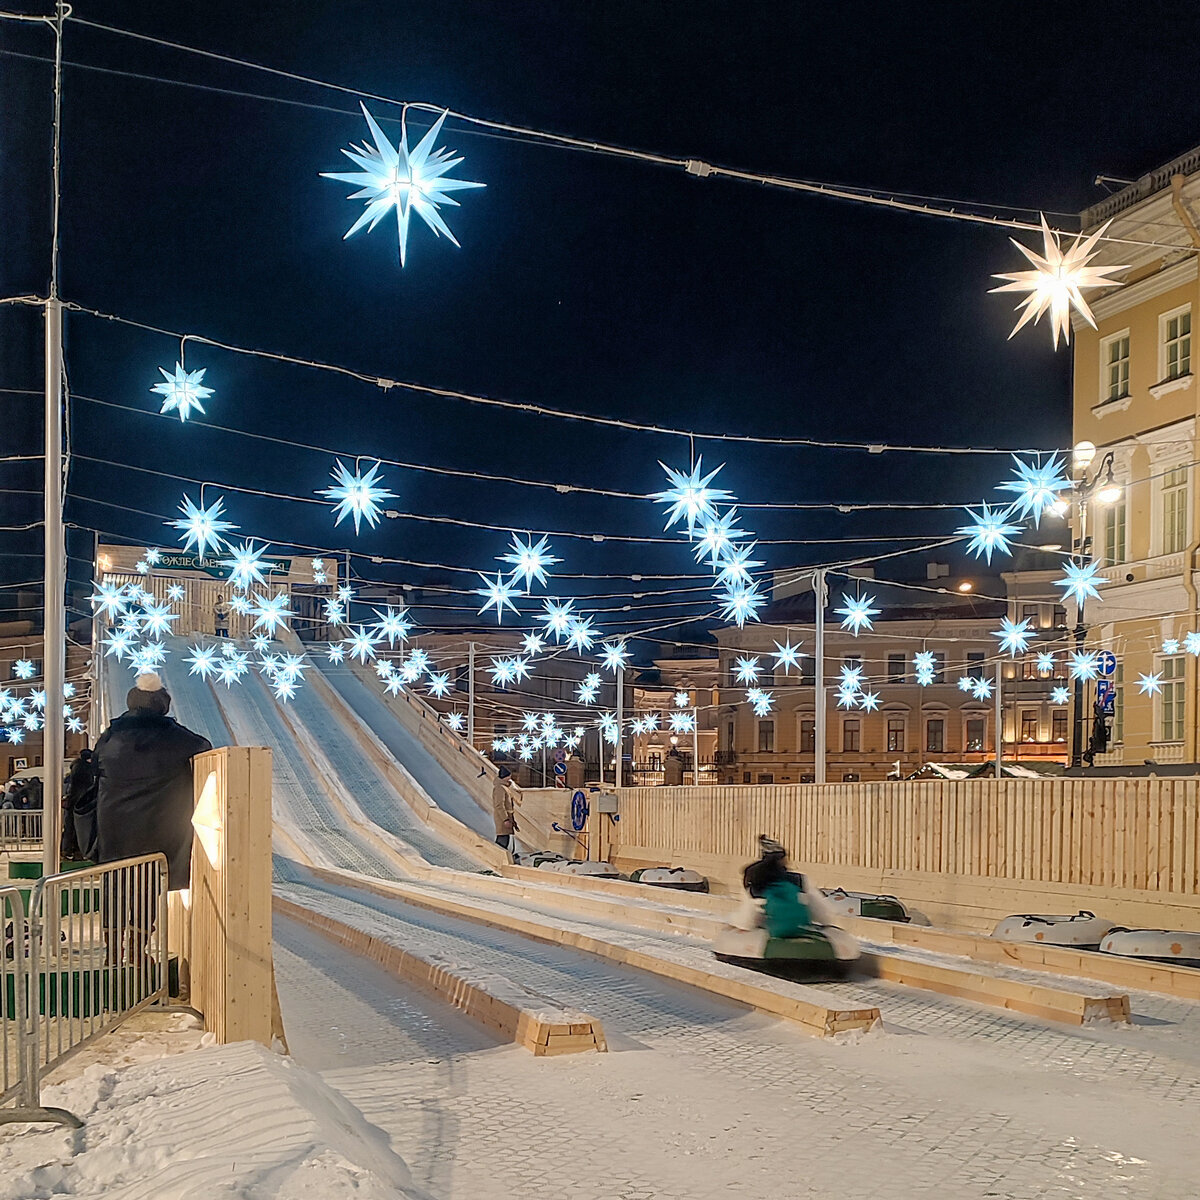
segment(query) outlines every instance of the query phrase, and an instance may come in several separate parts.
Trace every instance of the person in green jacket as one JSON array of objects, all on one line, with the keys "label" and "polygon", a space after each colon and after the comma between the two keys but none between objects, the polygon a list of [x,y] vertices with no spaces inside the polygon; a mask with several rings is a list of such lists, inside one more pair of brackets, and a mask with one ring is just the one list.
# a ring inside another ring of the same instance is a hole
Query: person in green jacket
[{"label": "person in green jacket", "polygon": [[765,904],[765,925],[770,938],[796,937],[813,925],[812,916],[804,896],[804,877],[787,869],[787,853],[784,847],[775,840],[764,835],[759,837],[760,859],[746,868],[743,875],[744,885],[751,896],[763,900]]}]

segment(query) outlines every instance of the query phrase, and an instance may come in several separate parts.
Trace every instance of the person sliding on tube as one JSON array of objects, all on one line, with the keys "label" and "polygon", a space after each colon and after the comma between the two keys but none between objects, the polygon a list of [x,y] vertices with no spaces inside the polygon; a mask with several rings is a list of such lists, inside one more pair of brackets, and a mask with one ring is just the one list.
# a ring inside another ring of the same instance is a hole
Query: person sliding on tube
[{"label": "person sliding on tube", "polygon": [[766,835],[759,835],[760,859],[744,868],[743,883],[752,900],[762,902],[755,905],[761,914],[758,924],[765,925],[770,938],[797,937],[815,923],[803,875],[787,870],[787,851],[781,844]]}]

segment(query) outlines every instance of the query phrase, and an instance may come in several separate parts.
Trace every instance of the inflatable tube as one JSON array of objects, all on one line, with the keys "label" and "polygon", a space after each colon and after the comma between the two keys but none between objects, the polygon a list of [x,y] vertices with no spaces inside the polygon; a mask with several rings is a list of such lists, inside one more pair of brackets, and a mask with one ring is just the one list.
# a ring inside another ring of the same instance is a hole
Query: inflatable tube
[{"label": "inflatable tube", "polygon": [[708,880],[698,872],[680,867],[672,868],[643,868],[633,872],[630,877],[631,881],[658,887],[705,893],[709,891]]},{"label": "inflatable tube", "polygon": [[1074,915],[1023,914],[1006,917],[996,925],[992,936],[1007,940],[1097,950],[1103,938],[1114,928],[1114,923],[1084,909]]},{"label": "inflatable tube", "polygon": [[523,867],[538,868],[547,863],[566,861],[564,856],[554,852],[544,851],[532,851],[528,853],[516,855],[516,864]]},{"label": "inflatable tube", "polygon": [[832,927],[814,926],[797,937],[782,939],[771,938],[764,928],[750,929],[727,928],[721,931],[711,944],[714,955],[721,962],[788,977],[825,978],[842,978],[860,953],[857,941],[843,931]]},{"label": "inflatable tube", "polygon": [[851,892],[841,888],[820,890],[834,911],[839,914],[906,923],[911,920],[904,905],[893,896]]},{"label": "inflatable tube", "polygon": [[1100,943],[1100,951],[1107,954],[1193,967],[1200,967],[1200,932],[1176,931],[1148,929],[1131,929],[1118,927],[1111,930]]},{"label": "inflatable tube", "polygon": [[539,869],[579,876],[586,876],[617,879],[622,878],[619,871],[611,863],[574,860],[560,860],[543,863]]}]

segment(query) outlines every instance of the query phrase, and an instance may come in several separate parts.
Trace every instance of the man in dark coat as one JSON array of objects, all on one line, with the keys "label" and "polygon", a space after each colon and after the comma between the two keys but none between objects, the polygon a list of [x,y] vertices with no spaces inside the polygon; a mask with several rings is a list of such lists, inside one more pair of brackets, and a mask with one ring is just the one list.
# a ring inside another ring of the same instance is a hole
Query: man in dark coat
[{"label": "man in dark coat", "polygon": [[141,674],[127,696],[127,712],[113,720],[96,745],[93,759],[98,779],[95,816],[95,847],[88,856],[99,864],[161,851],[168,861],[168,890],[176,890],[189,887],[192,840],[193,790],[191,758],[212,748],[210,742],[169,717],[170,697],[157,673]]}]

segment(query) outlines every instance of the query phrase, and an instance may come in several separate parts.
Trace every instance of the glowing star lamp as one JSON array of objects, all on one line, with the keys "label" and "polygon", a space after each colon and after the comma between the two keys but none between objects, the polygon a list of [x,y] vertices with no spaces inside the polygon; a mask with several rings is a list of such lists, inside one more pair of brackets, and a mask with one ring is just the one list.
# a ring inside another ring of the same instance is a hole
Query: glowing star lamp
[{"label": "glowing star lamp", "polygon": [[757,541],[747,544],[739,544],[730,547],[722,553],[717,568],[717,585],[732,588],[750,583],[752,569],[765,565],[764,560],[752,560],[750,556],[757,546]]},{"label": "glowing star lamp", "polygon": [[229,557],[220,561],[219,565],[229,570],[231,581],[236,588],[245,591],[254,583],[266,583],[266,578],[263,568],[262,557],[268,548],[266,543],[256,548],[253,543],[253,539],[249,539],[240,546],[229,545]]},{"label": "glowing star lamp", "polygon": [[731,507],[723,515],[715,516],[704,522],[700,536],[696,541],[695,554],[698,563],[707,557],[713,569],[718,570],[720,558],[733,549],[735,542],[748,536],[746,532],[735,527],[737,520],[737,507]]},{"label": "glowing star lamp", "polygon": [[338,458],[331,474],[334,481],[334,486],[320,490],[319,494],[337,502],[334,507],[336,527],[348,515],[352,515],[356,534],[360,532],[360,521],[365,518],[370,526],[374,527],[378,522],[381,511],[380,501],[397,498],[393,493],[379,485],[381,481],[379,473],[382,464],[378,461],[364,474],[356,463],[353,474]]},{"label": "glowing star lamp", "polygon": [[862,629],[872,630],[872,617],[879,615],[880,611],[870,606],[874,603],[874,597],[851,597],[843,592],[844,607],[835,609],[835,613],[843,616],[841,626],[857,636]]},{"label": "glowing star lamp", "polygon": [[631,654],[624,643],[616,643],[604,642],[601,647],[601,651],[604,668],[615,673],[626,665]]},{"label": "glowing star lamp", "polygon": [[1019,622],[1014,622],[1005,616],[1002,620],[1001,629],[991,634],[999,639],[999,648],[1003,651],[1014,657],[1025,652],[1032,635],[1028,619],[1024,619]]},{"label": "glowing star lamp", "polygon": [[407,239],[411,216],[415,212],[436,235],[445,235],[455,246],[460,245],[439,213],[442,205],[458,206],[451,193],[486,186],[482,183],[449,178],[447,174],[464,160],[446,149],[434,147],[448,113],[444,112],[411,151],[403,118],[400,144],[395,148],[363,104],[362,108],[374,145],[363,144],[341,151],[360,170],[347,173],[322,172],[322,177],[359,187],[347,199],[365,201],[365,210],[343,237],[348,238],[365,226],[370,230],[393,208],[397,214],[400,263],[405,264]]},{"label": "glowing star lamp", "polygon": [[758,591],[757,586],[730,585],[718,598],[721,603],[721,615],[723,619],[734,621],[741,629],[747,620],[757,620],[757,610],[766,603],[765,597]]},{"label": "glowing star lamp", "polygon": [[1054,586],[1064,588],[1064,599],[1074,599],[1079,606],[1089,597],[1100,599],[1098,588],[1109,581],[1098,573],[1098,567],[1095,562],[1089,561],[1081,564],[1067,562],[1064,566],[1065,575],[1063,579],[1055,582]]},{"label": "glowing star lamp", "polygon": [[1051,702],[1056,705],[1064,705],[1068,703],[1070,699],[1070,689],[1064,686],[1059,686],[1052,689]]},{"label": "glowing star lamp", "polygon": [[1059,493],[1073,488],[1073,482],[1063,473],[1065,464],[1059,456],[1054,455],[1046,462],[1027,463],[1014,455],[1016,479],[1000,483],[999,489],[1015,493],[1017,498],[1013,503],[1013,508],[1018,515],[1032,517],[1035,525],[1039,526],[1043,512],[1057,504]]},{"label": "glowing star lamp", "polygon": [[165,524],[184,532],[183,544],[185,549],[195,546],[198,558],[203,559],[209,547],[215,548],[224,540],[221,535],[238,527],[232,523],[221,518],[224,510],[223,498],[218,498],[208,507],[200,507],[185,495],[179,508],[184,517]]},{"label": "glowing star lamp", "polygon": [[527,593],[535,580],[544,586],[548,583],[546,567],[563,561],[549,553],[548,538],[544,536],[535,544],[531,533],[524,543],[516,532],[512,536],[512,545],[511,552],[499,557],[498,561],[510,564],[512,568],[511,574],[514,584],[519,578],[524,580],[523,588]]},{"label": "glowing star lamp", "polygon": [[984,501],[977,512],[969,508],[965,510],[973,522],[956,530],[961,535],[971,535],[966,549],[977,557],[982,556],[989,565],[994,551],[1011,556],[1011,536],[1020,532],[1020,526],[1009,523],[1010,509],[993,509]]},{"label": "glowing star lamp", "polygon": [[491,607],[495,606],[497,623],[501,623],[505,607],[510,609],[515,613],[519,612],[512,598],[520,594],[518,589],[506,582],[498,571],[494,582],[486,574],[478,573],[486,586],[474,590],[475,594],[485,597],[485,602],[479,611],[481,615]]},{"label": "glowing star lamp", "polygon": [[683,519],[686,523],[689,537],[693,536],[698,521],[716,518],[715,501],[731,499],[733,494],[723,489],[717,489],[707,486],[722,468],[723,464],[706,475],[702,475],[702,455],[687,474],[670,468],[663,463],[659,464],[667,474],[669,487],[663,491],[650,496],[654,501],[668,506],[666,529],[670,528]]},{"label": "glowing star lamp", "polygon": [[1096,252],[1094,247],[1108,229],[1109,221],[1085,240],[1081,233],[1065,252],[1057,235],[1050,229],[1043,215],[1041,221],[1045,252],[1041,255],[1011,238],[1012,242],[1033,266],[1033,270],[999,274],[993,277],[1009,281],[990,290],[994,292],[1028,293],[1017,307],[1024,311],[1009,336],[1013,336],[1029,321],[1039,322],[1042,315],[1049,312],[1055,349],[1061,333],[1065,342],[1070,342],[1070,313],[1073,308],[1092,328],[1096,328],[1094,317],[1082,294],[1083,289],[1120,286],[1110,275],[1129,268],[1120,265],[1088,266]]},{"label": "glowing star lamp", "polygon": [[1138,680],[1139,692],[1145,694],[1154,695],[1161,692],[1161,682],[1162,676],[1160,672],[1149,674],[1140,674]]},{"label": "glowing star lamp", "polygon": [[792,645],[789,637],[783,645],[775,641],[776,651],[772,656],[776,659],[775,669],[782,669],[787,672],[794,667],[798,667],[798,657],[800,645]]},{"label": "glowing star lamp", "polygon": [[755,683],[758,679],[759,658],[755,657],[739,657],[736,662],[735,681],[742,684]]},{"label": "glowing star lamp", "polygon": [[205,374],[205,368],[189,372],[178,361],[173,375],[159,366],[164,382],[152,386],[150,390],[163,397],[160,415],[176,410],[182,423],[186,422],[192,409],[204,414],[205,410],[200,402],[213,395],[213,389],[202,385],[201,381]]}]

